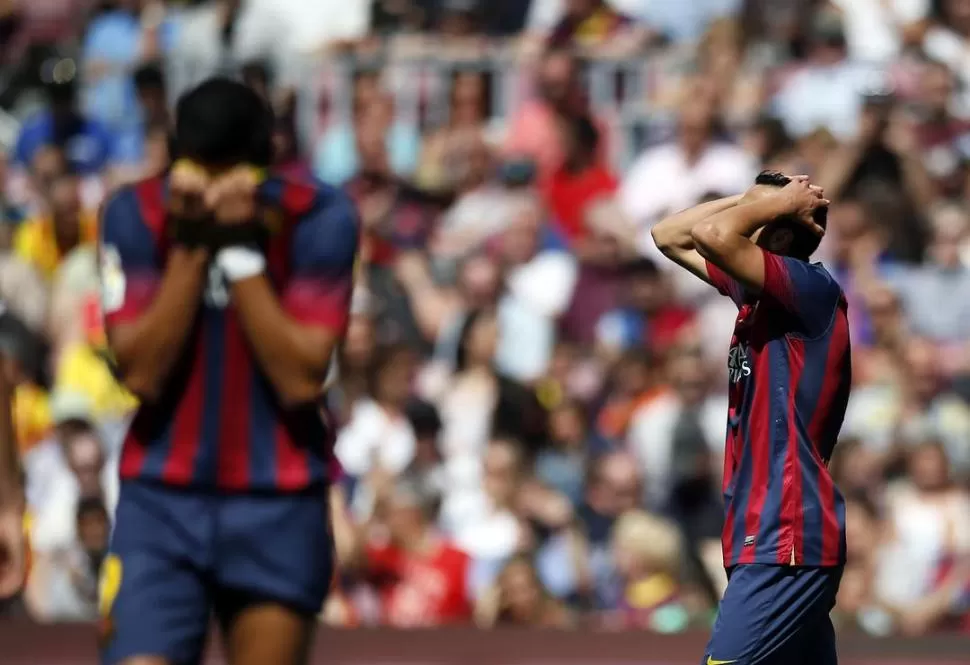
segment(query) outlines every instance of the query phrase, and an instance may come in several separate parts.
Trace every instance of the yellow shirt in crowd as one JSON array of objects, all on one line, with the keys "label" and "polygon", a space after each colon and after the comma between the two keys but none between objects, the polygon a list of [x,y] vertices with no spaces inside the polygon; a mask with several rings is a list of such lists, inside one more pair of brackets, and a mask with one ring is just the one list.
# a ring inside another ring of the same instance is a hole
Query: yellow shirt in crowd
[{"label": "yellow shirt in crowd", "polygon": [[17,387],[14,394],[13,413],[14,426],[19,449],[24,452],[47,436],[51,427],[51,419],[47,392],[40,388],[31,384],[25,384]]},{"label": "yellow shirt in crowd", "polygon": [[55,389],[85,394],[90,400],[94,416],[100,421],[109,421],[123,418],[137,406],[137,399],[116,380],[104,358],[94,346],[78,342],[63,350],[60,357],[55,378]]},{"label": "yellow shirt in crowd", "polygon": [[[57,245],[52,220],[48,217],[36,217],[26,221],[17,229],[14,241],[14,250],[18,257],[35,267],[47,279],[51,279],[64,257]],[[89,244],[96,241],[97,231],[97,216],[91,212],[82,212],[81,217],[80,240],[81,244]]]}]

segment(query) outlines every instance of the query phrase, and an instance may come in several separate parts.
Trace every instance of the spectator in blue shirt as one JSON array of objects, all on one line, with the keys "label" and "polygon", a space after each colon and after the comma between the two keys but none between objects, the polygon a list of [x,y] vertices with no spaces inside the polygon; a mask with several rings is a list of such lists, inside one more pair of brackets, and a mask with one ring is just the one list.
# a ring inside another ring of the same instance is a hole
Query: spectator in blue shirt
[{"label": "spectator in blue shirt", "polygon": [[169,122],[166,79],[161,68],[156,63],[140,66],[133,74],[134,87],[138,104],[137,120],[119,132],[114,155],[115,160],[124,165],[139,165],[145,160],[147,135],[149,128],[168,126]]},{"label": "spectator in blue shirt", "polygon": [[26,120],[18,136],[14,152],[14,164],[28,170],[39,150],[53,145],[63,151],[71,169],[82,175],[91,175],[102,171],[113,155],[114,140],[107,128],[100,123],[84,116],[77,108],[75,81],[71,81],[48,83],[46,90],[48,101],[47,107]]},{"label": "spectator in blue shirt", "polygon": [[84,101],[86,112],[114,129],[123,129],[137,117],[137,99],[132,75],[139,65],[161,59],[174,42],[176,24],[166,19],[164,6],[159,2],[140,0],[118,0],[108,3],[109,8],[93,19],[83,39],[81,59],[85,80]]}]

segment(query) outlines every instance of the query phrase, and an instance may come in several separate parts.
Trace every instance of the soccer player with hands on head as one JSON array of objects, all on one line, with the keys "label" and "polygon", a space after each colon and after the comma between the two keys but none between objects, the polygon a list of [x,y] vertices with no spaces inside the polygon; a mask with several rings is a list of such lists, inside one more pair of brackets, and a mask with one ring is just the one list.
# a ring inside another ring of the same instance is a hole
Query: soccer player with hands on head
[{"label": "soccer player with hands on head", "polygon": [[850,346],[845,295],[823,265],[809,261],[825,232],[829,200],[805,177],[763,171],[748,192],[700,205],[663,219],[651,233],[664,255],[710,284],[739,307],[729,354],[729,399],[723,485],[725,512],[722,546],[729,581],[705,655],[705,665],[834,665],[837,661],[834,633],[829,613],[835,602],[845,560],[845,502],[827,469],[845,413],[851,382]]},{"label": "soccer player with hands on head", "polygon": [[333,354],[347,324],[359,231],[353,203],[340,191],[317,183],[292,180],[270,170],[273,114],[256,92],[228,79],[211,79],[180,98],[176,113],[175,149],[179,158],[168,173],[119,190],[103,208],[99,253],[106,328],[117,374],[142,401],[124,443],[120,464],[122,483],[110,553],[103,568],[100,594],[102,655],[104,665],[180,665],[200,662],[212,613],[226,634],[227,655],[232,665],[298,665],[306,660],[312,630],[332,580],[333,548],[327,503],[333,465],[333,427],[319,403]]}]

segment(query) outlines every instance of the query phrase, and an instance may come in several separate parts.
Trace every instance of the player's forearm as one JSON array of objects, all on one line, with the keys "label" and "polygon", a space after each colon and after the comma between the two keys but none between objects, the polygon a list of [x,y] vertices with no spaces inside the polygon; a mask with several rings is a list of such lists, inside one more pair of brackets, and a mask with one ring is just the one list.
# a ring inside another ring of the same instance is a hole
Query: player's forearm
[{"label": "player's forearm", "polygon": [[329,369],[332,355],[338,341],[338,336],[320,327],[304,326],[289,316],[283,309],[271,285],[263,274],[235,282],[232,286],[232,297],[244,334],[251,344],[259,366],[275,389],[278,397],[284,406],[293,407],[311,403],[318,398]]},{"label": "player's forearm", "polygon": [[124,385],[141,399],[151,401],[157,398],[172,369],[182,353],[196,316],[207,273],[208,255],[206,251],[176,248],[171,251],[159,288],[152,302],[143,314],[132,323],[118,325],[109,331],[109,341],[114,360]]},{"label": "player's forearm", "polygon": [[16,503],[22,504],[23,498],[23,478],[13,422],[12,410],[13,392],[12,387],[5,377],[5,373],[0,372],[0,507]]},{"label": "player's forearm", "polygon": [[696,248],[701,255],[717,265],[721,265],[720,259],[735,252],[742,243],[750,243],[749,238],[760,228],[779,216],[785,214],[784,203],[779,197],[767,197],[753,202],[735,206],[715,214],[695,226],[691,233]]},{"label": "player's forearm", "polygon": [[657,247],[665,254],[678,250],[694,250],[694,242],[692,234],[694,227],[713,215],[736,206],[741,199],[743,195],[736,195],[698,205],[669,216],[654,226],[651,230],[651,235]]}]

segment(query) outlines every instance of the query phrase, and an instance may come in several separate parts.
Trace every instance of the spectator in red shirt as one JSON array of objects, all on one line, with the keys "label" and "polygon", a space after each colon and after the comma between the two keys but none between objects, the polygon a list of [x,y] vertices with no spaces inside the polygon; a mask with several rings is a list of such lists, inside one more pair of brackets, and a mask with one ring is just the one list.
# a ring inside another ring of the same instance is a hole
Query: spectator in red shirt
[{"label": "spectator in red shirt", "polygon": [[618,180],[609,168],[599,158],[600,133],[592,119],[584,114],[576,117],[566,116],[560,118],[559,122],[565,154],[561,167],[551,174],[544,186],[544,193],[548,207],[552,212],[559,227],[573,247],[587,236],[586,213],[591,204],[603,198],[611,198],[618,188]]},{"label": "spectator in red shirt", "polygon": [[432,528],[433,500],[431,493],[418,483],[402,477],[378,501],[377,514],[384,518],[386,526],[383,542],[373,539],[365,548],[365,573],[377,590],[380,598],[382,625],[400,628],[432,627],[469,621],[472,616],[472,604],[469,592],[472,564],[469,556],[446,541]]}]

